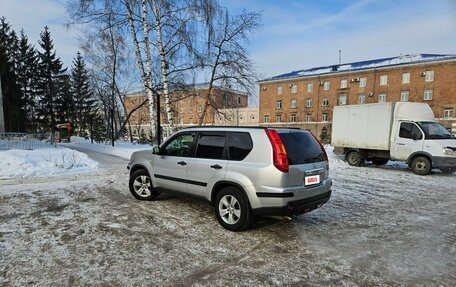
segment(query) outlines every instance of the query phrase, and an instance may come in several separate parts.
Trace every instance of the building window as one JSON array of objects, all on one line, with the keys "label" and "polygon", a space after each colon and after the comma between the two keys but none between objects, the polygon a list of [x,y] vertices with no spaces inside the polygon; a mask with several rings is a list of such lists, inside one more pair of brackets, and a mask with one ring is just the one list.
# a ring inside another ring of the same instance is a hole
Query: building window
[{"label": "building window", "polygon": [[347,79],[342,79],[340,82],[340,87],[341,89],[346,88],[347,88]]},{"label": "building window", "polygon": [[402,76],[402,82],[403,84],[407,84],[410,83],[410,73],[403,73]]},{"label": "building window", "polygon": [[311,122],[311,113],[307,113],[306,116],[306,122]]},{"label": "building window", "polygon": [[278,100],[276,104],[277,109],[282,109],[282,101],[280,100]]},{"label": "building window", "polygon": [[433,90],[432,90],[428,89],[430,90],[425,90],[424,93],[424,100],[432,100],[433,98]]},{"label": "building window", "polygon": [[308,83],[307,86],[307,92],[312,92],[313,90],[313,83]]},{"label": "building window", "polygon": [[387,85],[388,80],[388,76],[386,75],[381,75],[380,78],[380,85]]},{"label": "building window", "polygon": [[198,112],[202,112],[202,106],[198,106],[198,110],[197,108]]},{"label": "building window", "polygon": [[297,106],[297,100],[295,99],[291,99],[291,108],[296,108]]},{"label": "building window", "polygon": [[325,107],[329,106],[329,99],[326,97],[324,97],[322,102],[322,106],[326,106]]},{"label": "building window", "polygon": [[362,77],[361,79],[360,77],[360,82],[359,87],[363,88],[366,87],[367,83],[367,79],[366,77]]},{"label": "building window", "polygon": [[238,105],[241,104],[241,98],[242,97],[238,96],[237,101]]},{"label": "building window", "polygon": [[179,118],[179,124],[181,124],[182,126],[183,122],[183,118]]},{"label": "building window", "polygon": [[193,124],[193,122],[192,118],[189,118],[189,124]]},{"label": "building window", "polygon": [[184,113],[184,108],[182,107],[180,107],[180,113]]},{"label": "building window", "polygon": [[290,122],[296,122],[296,114],[294,113],[292,113],[290,117]]},{"label": "building window", "polygon": [[193,113],[193,108],[192,107],[188,107],[188,113]]},{"label": "building window", "polygon": [[401,102],[408,102],[409,100],[409,91],[401,91]]},{"label": "building window", "polygon": [[381,93],[383,94],[379,94],[379,98],[378,102],[381,103],[385,103],[386,101],[387,96],[386,93]]},{"label": "building window", "polygon": [[306,101],[306,107],[312,107],[312,99],[311,98],[307,98]]},{"label": "building window", "polygon": [[266,115],[264,117],[264,123],[269,123],[269,117],[270,116]]},{"label": "building window", "polygon": [[339,105],[346,105],[347,103],[347,97],[346,95],[342,95],[340,96],[339,97]]},{"label": "building window", "polygon": [[426,71],[425,74],[425,81],[428,82],[434,81],[434,71]]},{"label": "building window", "polygon": [[324,81],[323,85],[323,89],[325,90],[329,90],[330,88],[330,82],[328,81]]},{"label": "building window", "polygon": [[278,85],[277,88],[277,94],[281,95],[283,93],[283,89],[282,85]]},{"label": "building window", "polygon": [[444,111],[444,118],[446,119],[453,118],[454,116],[454,109],[452,108],[445,108]]},{"label": "building window", "polygon": [[328,113],[323,113],[322,116],[322,120],[323,122],[327,122],[328,120]]},{"label": "building window", "polygon": [[131,101],[133,105],[136,105],[136,99],[132,99]]},{"label": "building window", "polygon": [[276,115],[276,121],[277,123],[281,122],[281,115]]},{"label": "building window", "polygon": [[296,84],[292,84],[291,87],[291,92],[293,93],[297,93],[297,88],[298,88]]},{"label": "building window", "polygon": [[366,95],[364,94],[359,94],[358,100],[358,104],[364,104],[366,100]]}]

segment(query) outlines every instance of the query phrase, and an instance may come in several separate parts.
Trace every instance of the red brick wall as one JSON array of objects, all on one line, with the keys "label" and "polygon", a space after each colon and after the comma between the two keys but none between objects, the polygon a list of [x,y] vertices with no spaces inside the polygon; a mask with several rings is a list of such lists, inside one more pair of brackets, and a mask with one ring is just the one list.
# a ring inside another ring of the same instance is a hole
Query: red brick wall
[{"label": "red brick wall", "polygon": [[[274,125],[277,113],[282,115],[282,122],[289,122],[291,112],[296,114],[298,124],[281,124],[288,126],[297,126],[311,129],[319,135],[322,127],[330,128],[330,124],[322,123],[322,113],[328,113],[330,122],[332,118],[332,107],[338,104],[339,95],[347,94],[347,104],[358,104],[358,95],[363,92],[366,96],[366,103],[378,103],[380,93],[387,93],[387,102],[395,102],[400,101],[401,91],[409,90],[409,101],[429,103],[435,115],[448,129],[455,120],[443,120],[444,108],[453,108],[456,115],[456,60],[446,62],[417,64],[350,72],[337,72],[330,74],[318,76],[310,76],[288,80],[260,82],[259,102],[260,124],[264,122],[264,116],[269,115],[270,125]],[[425,83],[425,77],[419,74],[428,70],[434,70],[434,81]],[[367,77],[367,83],[365,88],[359,87],[359,82],[350,83],[349,79]],[[425,89],[433,89],[433,99],[427,102],[423,99]],[[402,84],[402,73],[410,72],[410,84]],[[380,87],[380,75],[388,75],[388,84]],[[325,92],[319,82],[330,81],[330,89]],[[348,79],[347,89],[340,89],[340,79]],[[322,107],[322,101],[325,96],[329,98],[329,107]],[[297,84],[298,90],[296,94],[291,93],[290,84]],[[297,108],[291,109],[291,98],[297,98]],[[282,110],[276,109],[276,101],[282,99]],[[311,114],[311,123],[304,123],[307,112]],[[313,92],[307,92],[307,83],[313,83]],[[312,107],[306,107],[306,98],[312,98]],[[277,85],[282,85],[283,89],[282,95],[277,94]],[[370,92],[373,96],[368,96]]]}]

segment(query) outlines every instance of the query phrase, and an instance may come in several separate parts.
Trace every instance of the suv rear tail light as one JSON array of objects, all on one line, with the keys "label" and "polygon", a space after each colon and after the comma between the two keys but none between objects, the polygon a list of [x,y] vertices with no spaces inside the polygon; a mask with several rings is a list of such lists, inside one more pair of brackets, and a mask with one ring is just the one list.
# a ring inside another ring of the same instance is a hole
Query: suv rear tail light
[{"label": "suv rear tail light", "polygon": [[271,143],[273,150],[273,163],[275,167],[279,170],[283,172],[288,172],[289,170],[289,164],[287,155],[285,147],[280,137],[277,132],[277,131],[269,129],[265,129],[266,133]]},{"label": "suv rear tail light", "polygon": [[326,151],[322,144],[318,139],[314,133],[310,131],[310,132],[315,139],[319,144],[324,154],[326,161],[328,161],[328,156]]}]

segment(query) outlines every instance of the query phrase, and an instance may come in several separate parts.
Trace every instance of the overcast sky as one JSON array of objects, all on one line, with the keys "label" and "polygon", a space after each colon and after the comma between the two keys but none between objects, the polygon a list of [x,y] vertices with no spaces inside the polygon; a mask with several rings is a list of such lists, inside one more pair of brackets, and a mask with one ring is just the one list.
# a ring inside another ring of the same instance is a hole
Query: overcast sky
[{"label": "overcast sky", "polygon": [[[301,69],[338,63],[338,50],[342,50],[342,63],[408,54],[430,53],[445,54],[456,54],[456,0],[411,1],[403,0],[367,0],[355,1],[341,0],[321,1],[299,0],[221,0],[222,4],[229,7],[233,14],[242,10],[263,12],[263,28],[251,40],[250,47],[251,55],[263,77],[267,77]],[[65,0],[0,0],[0,16],[4,16],[18,33],[22,27],[31,41],[37,45],[39,34],[45,25],[49,25],[57,53],[69,67],[78,49],[78,31],[74,29],[69,30],[65,28]]]}]

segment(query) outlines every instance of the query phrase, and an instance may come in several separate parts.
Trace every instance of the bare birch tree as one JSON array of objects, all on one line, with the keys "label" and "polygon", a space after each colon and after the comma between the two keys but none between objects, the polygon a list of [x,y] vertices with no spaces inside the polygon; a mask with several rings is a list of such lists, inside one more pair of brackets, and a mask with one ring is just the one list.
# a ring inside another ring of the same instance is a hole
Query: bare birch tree
[{"label": "bare birch tree", "polygon": [[253,63],[249,56],[246,48],[250,38],[261,26],[261,14],[257,12],[244,12],[238,15],[232,16],[225,8],[218,6],[209,0],[204,0],[205,5],[203,17],[207,31],[207,35],[206,44],[197,56],[203,69],[208,72],[208,91],[205,96],[205,102],[202,113],[198,121],[198,125],[203,125],[210,107],[217,112],[220,106],[217,102],[220,95],[214,92],[214,87],[218,86],[237,89],[252,94],[257,78]]}]

